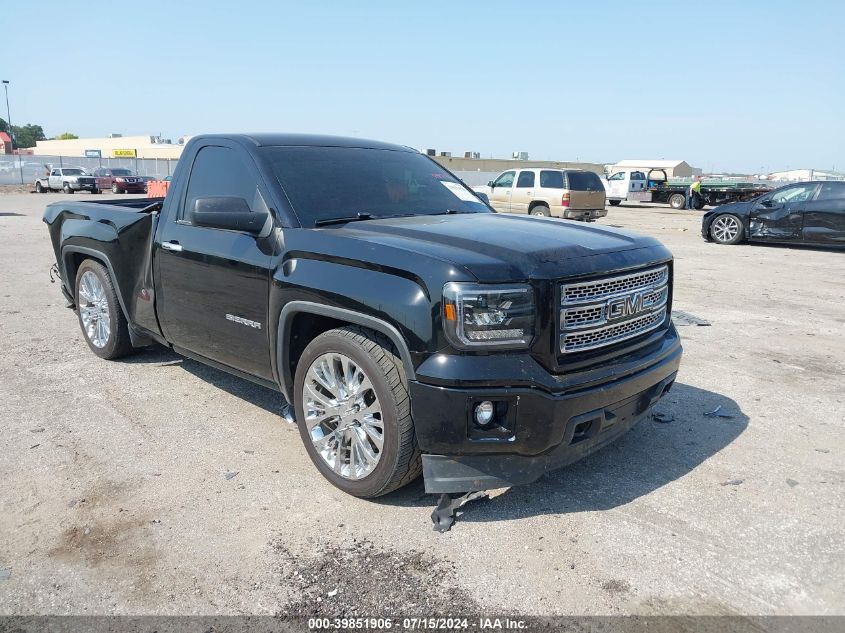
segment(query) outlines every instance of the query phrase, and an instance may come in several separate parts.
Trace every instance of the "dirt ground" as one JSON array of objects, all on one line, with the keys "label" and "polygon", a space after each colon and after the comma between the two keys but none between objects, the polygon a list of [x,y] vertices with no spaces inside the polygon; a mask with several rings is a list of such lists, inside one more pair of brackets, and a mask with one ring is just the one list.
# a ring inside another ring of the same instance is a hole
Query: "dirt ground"
[{"label": "dirt ground", "polygon": [[615,444],[532,485],[500,491],[468,505],[450,533],[435,534],[428,518],[437,499],[424,494],[421,482],[374,502],[347,497],[322,479],[310,463],[295,428],[281,421],[279,395],[156,347],[120,362],[101,361],[88,352],[74,316],[47,275],[54,258],[41,216],[45,204],[64,195],[0,195],[0,412],[0,614],[369,614],[404,613],[639,614],[845,614],[845,432],[845,388],[845,253],[807,248],[751,245],[726,247],[705,243],[699,235],[700,213],[641,207],[614,207],[602,222],[658,236],[676,256],[675,308],[705,319],[712,325],[680,327],[686,350],[676,387],[659,407],[663,422],[648,418]]}]

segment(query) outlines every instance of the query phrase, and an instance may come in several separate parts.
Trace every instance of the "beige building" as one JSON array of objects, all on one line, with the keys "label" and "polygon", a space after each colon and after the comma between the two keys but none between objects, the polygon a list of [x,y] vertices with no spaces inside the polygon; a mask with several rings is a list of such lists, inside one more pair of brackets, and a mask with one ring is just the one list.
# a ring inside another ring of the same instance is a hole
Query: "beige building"
[{"label": "beige building", "polygon": [[610,167],[610,174],[620,171],[628,171],[635,170],[646,171],[650,169],[661,169],[665,170],[668,178],[688,178],[702,173],[701,169],[694,168],[685,161],[678,160],[646,159],[636,159],[634,160],[622,160]]},{"label": "beige building", "polygon": [[184,149],[184,144],[158,143],[155,136],[126,136],[124,137],[95,138],[64,140],[46,140],[37,142],[34,154],[39,155],[78,157],[85,157],[92,150],[100,152],[102,158],[138,158],[161,159],[178,159]]}]

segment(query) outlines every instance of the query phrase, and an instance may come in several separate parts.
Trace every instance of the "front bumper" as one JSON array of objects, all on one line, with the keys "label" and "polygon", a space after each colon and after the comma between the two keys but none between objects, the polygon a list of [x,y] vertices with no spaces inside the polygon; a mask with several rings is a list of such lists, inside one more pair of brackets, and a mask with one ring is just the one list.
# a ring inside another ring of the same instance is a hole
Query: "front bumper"
[{"label": "front bumper", "polygon": [[80,183],[69,183],[70,187],[75,191],[86,190],[93,191],[97,189],[96,183]]},{"label": "front bumper", "polygon": [[[452,388],[415,382],[411,383],[412,413],[420,446],[424,453],[422,458],[426,492],[430,493],[461,492],[510,486],[533,482],[545,473],[576,461],[618,438],[643,418],[671,387],[678,371],[682,350],[673,328],[663,343],[641,357],[636,367],[626,366],[625,372],[609,370],[608,379],[585,388],[572,387],[560,392],[528,387],[506,387]],[[472,412],[475,403],[487,399],[507,403],[507,432],[497,437],[478,437],[473,429]]]}]

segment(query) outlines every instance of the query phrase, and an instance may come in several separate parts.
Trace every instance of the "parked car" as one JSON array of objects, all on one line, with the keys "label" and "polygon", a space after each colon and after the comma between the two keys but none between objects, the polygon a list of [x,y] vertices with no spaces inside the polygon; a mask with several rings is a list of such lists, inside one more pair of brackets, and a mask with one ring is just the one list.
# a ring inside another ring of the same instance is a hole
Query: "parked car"
[{"label": "parked car", "polygon": [[98,186],[101,189],[111,189],[112,193],[118,194],[127,193],[144,193],[146,190],[146,182],[143,177],[137,176],[130,169],[122,168],[116,168],[102,167],[94,170],[94,174],[97,178]]},{"label": "parked car", "polygon": [[87,190],[94,194],[99,194],[101,190],[99,188],[95,177],[87,173],[84,169],[76,167],[70,167],[66,168],[53,168],[49,170],[49,174],[35,180],[35,190],[39,193],[62,190],[66,193],[72,193],[82,190]]},{"label": "parked car", "polygon": [[147,175],[142,176],[138,176],[138,178],[142,179],[144,183],[144,191],[147,192],[149,183],[154,181],[161,180],[161,178],[157,176]]},{"label": "parked car", "polygon": [[371,141],[307,135],[194,136],[185,147],[167,197],[100,204],[64,201],[47,206],[45,215],[65,298],[77,312],[84,338],[95,356],[114,360],[154,341],[192,358],[282,392],[293,408],[306,451],[320,473],[341,490],[360,497],[376,497],[405,485],[422,473],[428,492],[464,492],[530,482],[609,443],[644,418],[673,385],[683,352],[671,315],[673,261],[670,252],[655,239],[615,229],[493,213],[463,183],[432,159],[408,148]]},{"label": "parked car", "polygon": [[845,182],[831,181],[813,181],[786,185],[750,201],[722,205],[706,213],[702,220],[702,234],[705,239],[722,244],[736,244],[743,241],[796,242],[845,246]]},{"label": "parked car", "polygon": [[596,173],[580,170],[564,170],[536,168],[506,170],[485,187],[473,187],[474,191],[487,197],[493,208],[498,211],[514,213],[526,213],[537,216],[550,216],[570,219],[591,221],[607,215],[605,205],[606,193],[601,179]]}]

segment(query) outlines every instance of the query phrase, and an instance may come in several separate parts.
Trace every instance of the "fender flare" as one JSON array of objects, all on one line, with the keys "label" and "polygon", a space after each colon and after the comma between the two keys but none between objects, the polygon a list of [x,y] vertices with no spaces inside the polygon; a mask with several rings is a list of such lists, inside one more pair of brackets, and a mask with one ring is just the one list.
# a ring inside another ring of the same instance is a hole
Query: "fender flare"
[{"label": "fender flare", "polygon": [[107,255],[101,251],[90,248],[79,246],[67,246],[62,248],[62,262],[64,270],[65,278],[68,284],[71,296],[75,298],[75,294],[73,286],[75,283],[75,274],[73,281],[69,278],[67,266],[67,255],[73,253],[79,253],[88,255],[104,264],[107,268],[111,277],[111,281],[117,291],[118,301],[126,319],[129,323],[128,312],[124,303],[123,296],[113,266]]},{"label": "fender flare", "polygon": [[293,377],[290,367],[289,356],[290,346],[286,344],[290,338],[290,328],[294,316],[301,313],[306,313],[329,317],[374,330],[388,337],[397,349],[408,380],[413,380],[416,376],[409,349],[406,342],[399,331],[393,325],[383,320],[364,313],[337,307],[305,301],[291,301],[284,305],[280,313],[277,332],[276,349],[276,357],[280,388],[287,402],[292,403]]},{"label": "fender flare", "polygon": [[75,304],[76,295],[72,284],[75,284],[75,274],[73,281],[69,280],[67,265],[67,255],[73,253],[79,253],[87,255],[105,265],[111,278],[112,283],[115,287],[119,305],[127,322],[130,341],[134,347],[143,347],[151,343],[152,339],[136,331],[130,318],[112,263],[106,254],[101,251],[81,246],[67,246],[62,248],[62,263],[64,278],[69,286],[68,291]]}]

